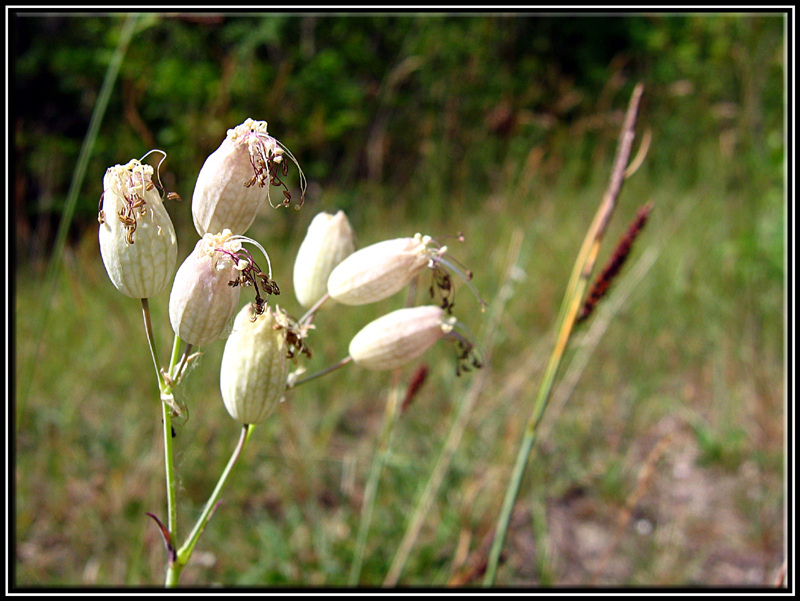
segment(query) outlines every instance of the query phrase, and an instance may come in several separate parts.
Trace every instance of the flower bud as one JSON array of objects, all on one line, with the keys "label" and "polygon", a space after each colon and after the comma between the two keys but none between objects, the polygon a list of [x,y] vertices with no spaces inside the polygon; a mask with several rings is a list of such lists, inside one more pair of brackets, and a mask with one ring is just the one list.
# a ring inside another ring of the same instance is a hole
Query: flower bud
[{"label": "flower bud", "polygon": [[346,257],[355,251],[354,233],[343,211],[339,211],[335,216],[324,212],[317,214],[309,225],[306,236],[300,246],[294,266],[293,278],[295,294],[302,307],[310,307],[326,294],[328,278],[332,270]]},{"label": "flower bud", "polygon": [[268,275],[261,272],[249,252],[242,248],[242,241],[256,244],[266,257],[266,252],[254,241],[246,237],[233,235],[228,229],[219,234],[206,234],[196,245],[194,249],[177,271],[170,296],[169,309],[170,320],[175,333],[187,343],[197,346],[202,346],[226,335],[229,331],[240,297],[240,285],[254,285],[256,289],[256,309],[261,313],[264,309],[264,302],[259,293],[259,282],[267,294],[279,293],[277,286],[271,279],[271,266]]},{"label": "flower bud", "polygon": [[254,424],[263,422],[277,405],[285,391],[291,363],[289,357],[285,331],[277,317],[282,314],[274,312],[269,306],[259,316],[255,311],[253,305],[248,303],[236,316],[231,333],[226,342],[221,365],[220,388],[225,407],[231,416],[244,424]]},{"label": "flower bud", "polygon": [[[287,157],[299,167],[295,158],[281,143],[267,133],[267,122],[248,119],[243,123],[227,132],[227,136],[218,149],[207,158],[198,176],[192,200],[192,211],[195,227],[201,236],[229,229],[234,234],[244,234],[251,225],[265,200],[274,208],[289,205],[291,194],[280,178],[288,173]],[[277,205],[273,205],[269,195],[271,186],[282,187],[284,200]],[[301,196],[297,209],[303,204],[305,191],[305,177],[300,170]]]},{"label": "flower bud", "polygon": [[134,159],[123,165],[117,165],[108,169],[103,180],[104,190],[98,215],[100,248],[103,261],[110,278],[116,288],[125,295],[134,298],[149,298],[161,292],[168,284],[174,272],[177,255],[177,240],[173,225],[152,179],[153,167]]},{"label": "flower bud", "polygon": [[379,301],[392,295],[404,287],[428,265],[444,253],[446,247],[435,249],[429,247],[430,237],[416,234],[414,238],[402,238],[383,241],[361,249],[348,256],[333,269],[328,280],[328,292],[334,300],[346,305],[361,305]]},{"label": "flower bud", "polygon": [[443,309],[437,306],[422,306],[400,309],[379,318],[368,324],[354,336],[349,345],[349,353],[355,363],[369,370],[390,370],[401,366],[420,356],[439,339],[452,331],[456,321],[454,317],[448,317]]}]

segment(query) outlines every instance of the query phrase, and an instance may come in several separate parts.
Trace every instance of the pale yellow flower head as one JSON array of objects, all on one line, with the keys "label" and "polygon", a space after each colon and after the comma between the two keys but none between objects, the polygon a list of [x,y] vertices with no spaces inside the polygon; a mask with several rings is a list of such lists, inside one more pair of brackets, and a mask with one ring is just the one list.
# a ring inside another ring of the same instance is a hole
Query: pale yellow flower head
[{"label": "pale yellow flower head", "polygon": [[280,400],[286,388],[291,361],[288,357],[283,333],[277,325],[272,308],[268,307],[260,316],[255,313],[252,304],[248,304],[240,310],[235,319],[232,331],[226,341],[220,371],[220,389],[225,407],[232,417],[244,424],[256,424],[265,421]]},{"label": "pale yellow flower head", "polygon": [[108,169],[103,180],[104,190],[99,209],[99,240],[102,259],[112,282],[119,291],[132,298],[151,298],[166,288],[174,272],[177,255],[177,239],[172,222],[164,206],[158,189],[153,179],[153,167],[134,159],[123,165],[117,165]]},{"label": "pale yellow flower head", "polygon": [[399,238],[380,242],[361,249],[348,256],[332,270],[327,283],[328,292],[333,299],[345,305],[361,305],[379,301],[393,295],[404,287],[427,266],[445,253],[447,247],[431,248],[431,237],[417,234],[412,238]]},{"label": "pale yellow flower head", "polygon": [[469,365],[464,362],[468,359],[472,361],[472,367],[479,367],[479,361],[472,356],[473,345],[455,332],[454,328],[458,323],[455,317],[448,315],[444,309],[438,306],[420,306],[396,310],[369,323],[354,336],[349,345],[349,353],[356,364],[371,370],[388,370],[400,367],[419,357],[436,342],[446,336],[454,336],[461,347],[460,365],[459,370],[468,369]]},{"label": "pale yellow flower head", "polygon": [[334,215],[323,212],[316,215],[309,225],[306,235],[300,246],[294,265],[293,278],[295,295],[301,305],[307,308],[312,306],[326,294],[328,278],[332,270],[344,259],[355,251],[355,239],[353,231],[343,211],[339,211]]},{"label": "pale yellow flower head", "polygon": [[[276,208],[290,205],[291,194],[282,179],[288,172],[287,158],[300,168],[296,159],[280,142],[268,134],[266,122],[248,119],[236,127],[228,130],[226,138],[215,152],[209,155],[199,173],[192,198],[192,213],[195,226],[200,236],[229,229],[234,234],[244,234],[250,227],[265,202]],[[277,204],[273,204],[270,191],[273,187],[282,189],[283,199]],[[300,169],[301,195],[297,208],[303,204],[306,185],[305,177]]]},{"label": "pale yellow flower head", "polygon": [[[262,291],[268,294],[280,294],[277,285],[271,278],[271,266],[265,250],[252,239],[232,234],[229,229],[217,234],[206,234],[196,245],[193,251],[179,268],[174,280],[169,303],[170,320],[175,333],[187,343],[197,346],[202,346],[227,335],[237,307],[242,286],[254,286],[256,295],[255,307],[258,312],[264,312],[265,300],[259,295]],[[249,252],[242,247],[244,241],[257,246],[267,259],[268,273],[262,272]]]}]

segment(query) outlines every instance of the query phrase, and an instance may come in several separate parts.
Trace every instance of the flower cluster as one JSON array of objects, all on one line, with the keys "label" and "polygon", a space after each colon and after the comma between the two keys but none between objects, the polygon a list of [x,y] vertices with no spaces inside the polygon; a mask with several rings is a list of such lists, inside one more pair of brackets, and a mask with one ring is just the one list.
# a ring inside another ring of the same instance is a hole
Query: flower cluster
[{"label": "flower cluster", "polygon": [[[296,300],[309,311],[299,320],[292,319],[282,308],[267,306],[267,298],[281,293],[273,277],[270,258],[263,246],[245,234],[266,202],[274,208],[291,205],[292,195],[282,179],[287,175],[289,162],[299,163],[283,145],[267,133],[267,122],[249,119],[228,131],[221,145],[207,158],[198,176],[192,198],[192,218],[200,238],[176,272],[177,241],[174,228],[161,198],[179,198],[163,190],[151,166],[136,160],[107,169],[98,217],[100,246],[105,266],[114,285],[126,295],[144,300],[163,291],[172,278],[168,315],[175,334],[189,346],[201,347],[227,337],[221,365],[220,387],[224,405],[233,418],[247,425],[264,421],[286,392],[291,363],[301,356],[312,356],[306,341],[314,315],[325,303],[355,306],[378,302],[397,293],[428,268],[432,272],[431,297],[440,296],[438,304],[400,309],[369,323],[352,338],[348,356],[356,364],[371,370],[396,369],[418,357],[441,338],[455,338],[460,350],[459,371],[480,365],[470,341],[456,330],[462,327],[451,314],[454,302],[451,272],[459,274],[470,287],[471,273],[463,274],[447,256],[447,248],[422,235],[383,241],[356,251],[355,235],[344,212],[317,214],[311,222],[294,262],[293,281]],[[241,292],[251,288],[256,298],[239,309]],[[273,204],[269,190],[280,187],[284,200]],[[296,209],[303,205],[306,182],[300,169],[301,194]],[[255,247],[261,253],[256,258],[244,245]]]},{"label": "flower cluster", "polygon": [[418,233],[414,237],[383,241],[361,249],[340,263],[331,273],[328,279],[328,292],[333,299],[348,305],[361,305],[379,301],[391,296],[405,287],[427,268],[432,272],[432,283],[429,290],[431,296],[441,295],[441,304],[398,309],[368,324],[354,336],[349,347],[350,355],[355,363],[367,369],[382,370],[397,368],[417,358],[438,340],[445,337],[455,340],[459,348],[457,373],[482,366],[470,338],[456,330],[464,327],[451,315],[454,304],[453,284],[447,269],[459,274],[470,287],[471,273],[465,275],[446,258],[447,247],[435,244],[431,238]]},{"label": "flower cluster", "polygon": [[418,233],[412,237],[385,240],[352,252],[352,231],[341,211],[334,217],[323,212],[314,218],[298,253],[294,268],[296,293],[301,304],[307,307],[323,296],[322,290],[327,290],[327,297],[345,305],[358,306],[377,302],[390,297],[404,288],[427,268],[432,272],[431,296],[441,295],[441,304],[400,309],[371,322],[355,335],[349,346],[349,355],[356,364],[370,370],[386,370],[400,367],[420,356],[439,339],[447,337],[455,340],[459,348],[457,373],[482,365],[469,338],[454,329],[463,327],[451,314],[454,303],[454,288],[448,270],[455,272],[471,287],[471,272],[463,273],[447,258],[447,247],[438,244],[430,237]]}]

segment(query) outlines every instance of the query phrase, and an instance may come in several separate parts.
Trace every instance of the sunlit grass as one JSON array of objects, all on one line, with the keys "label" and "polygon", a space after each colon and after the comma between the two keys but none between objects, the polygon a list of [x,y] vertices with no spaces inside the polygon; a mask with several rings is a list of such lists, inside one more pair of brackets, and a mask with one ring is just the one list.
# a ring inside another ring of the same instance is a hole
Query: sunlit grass
[{"label": "sunlit grass", "polygon": [[[749,188],[728,190],[712,159],[699,163],[710,175],[695,187],[648,181],[646,168],[627,183],[608,240],[614,241],[640,205],[653,199],[655,211],[617,285],[624,287],[627,270],[650,248],[658,252],[656,261],[610,321],[567,403],[545,417],[546,437],[536,447],[517,507],[498,584],[646,584],[731,583],[739,576],[769,583],[782,560],[783,376],[782,249],[775,240],[784,227],[780,195],[770,191],[758,199]],[[144,512],[163,514],[165,506],[160,411],[138,303],[120,295],[107,279],[91,231],[83,242],[65,251],[62,273],[51,299],[42,299],[37,277],[28,267],[17,271],[15,308],[17,373],[25,373],[35,359],[34,377],[16,435],[16,582],[20,585],[146,585],[161,582],[166,556],[158,532]],[[467,243],[443,240],[475,274],[474,281],[486,299],[495,298],[513,231],[524,229],[525,274],[508,303],[485,384],[457,452],[399,583],[444,585],[467,573],[494,525],[528,409],[523,401],[535,394],[556,312],[574,256],[606,182],[599,176],[581,188],[567,177],[522,193],[514,181],[469,211],[443,211],[444,218],[408,216],[389,190],[361,195],[331,190],[299,214],[269,214],[255,224],[252,235],[268,247],[283,294],[276,301],[292,313],[300,313],[291,291],[291,265],[304,228],[316,212],[347,205],[360,245],[419,231],[438,237],[464,232]],[[292,391],[275,416],[256,430],[181,581],[186,584],[344,586],[350,569],[367,471],[390,388],[407,386],[413,365],[395,376],[350,366]],[[361,582],[382,583],[413,506],[446,437],[457,403],[476,374],[456,376],[451,349],[441,342],[422,358],[431,370],[422,391],[398,424],[378,492]],[[181,390],[191,416],[175,428],[180,522],[183,534],[195,520],[237,440],[239,426],[226,414],[217,390],[222,342],[207,346]],[[402,293],[376,306],[328,308],[317,316],[310,373],[341,358],[351,336],[370,319],[402,305]],[[164,295],[150,301],[160,354],[165,357],[172,340]],[[477,333],[484,323],[477,303],[462,285],[454,312]],[[52,302],[52,316],[39,353],[34,349],[37,305]],[[186,216],[176,219],[183,258],[196,237]],[[612,535],[636,489],[641,492],[618,542]],[[651,452],[661,440],[666,448],[654,461],[652,481],[641,480]],[[575,355],[591,321],[580,330],[564,364]],[[169,207],[173,214],[189,211],[188,203]],[[447,207],[448,199],[431,199],[430,203]],[[751,570],[734,571],[736,560]]]}]

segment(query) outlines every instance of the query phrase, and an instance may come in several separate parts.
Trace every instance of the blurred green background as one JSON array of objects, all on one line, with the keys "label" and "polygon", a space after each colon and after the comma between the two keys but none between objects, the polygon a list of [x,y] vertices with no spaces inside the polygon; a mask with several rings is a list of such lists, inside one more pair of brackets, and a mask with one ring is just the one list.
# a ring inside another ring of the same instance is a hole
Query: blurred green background
[{"label": "blurred green background", "polygon": [[[178,231],[180,261],[196,243],[189,206],[197,172],[228,130],[248,117],[262,120],[299,160],[310,183],[303,211],[267,209],[248,233],[267,247],[282,290],[278,303],[299,317],[291,286],[292,260],[314,214],[345,209],[362,245],[420,231],[442,240],[468,269],[490,309],[484,314],[463,285],[454,312],[476,335],[489,359],[484,369],[456,377],[451,349],[443,341],[399,373],[372,373],[352,365],[294,390],[269,422],[257,428],[186,571],[182,584],[341,586],[347,582],[368,471],[389,394],[403,394],[419,364],[428,366],[428,378],[397,426],[378,492],[361,583],[381,585],[420,494],[465,398],[475,398],[463,437],[405,566],[400,585],[477,585],[523,427],[538,386],[569,272],[608,180],[622,117],[635,83],[645,84],[636,140],[652,137],[643,165],[626,183],[600,257],[601,266],[639,207],[652,200],[656,209],[608,298],[571,342],[517,505],[498,578],[499,585],[774,585],[785,557],[785,19],[781,14],[481,15],[397,14],[140,14],[93,148],[63,249],[52,250],[82,145],[126,15],[10,15],[15,279],[14,581],[18,586],[159,585],[167,559],[158,532],[144,512],[165,513],[160,409],[138,303],[117,293],[105,273],[97,244],[97,209],[105,169],[158,148],[168,152],[161,178],[184,202],[166,204]],[[175,427],[180,529],[187,534],[239,436],[218,395],[218,372],[223,342],[207,346],[182,389],[191,417]],[[343,358],[350,337],[369,320],[404,304],[403,294],[371,307],[327,309],[316,319],[310,373]],[[172,341],[165,294],[150,301],[162,359]],[[44,275],[49,261],[58,268],[50,288]],[[293,168],[287,180],[295,197],[298,175]],[[447,239],[461,231],[467,242]]]}]

